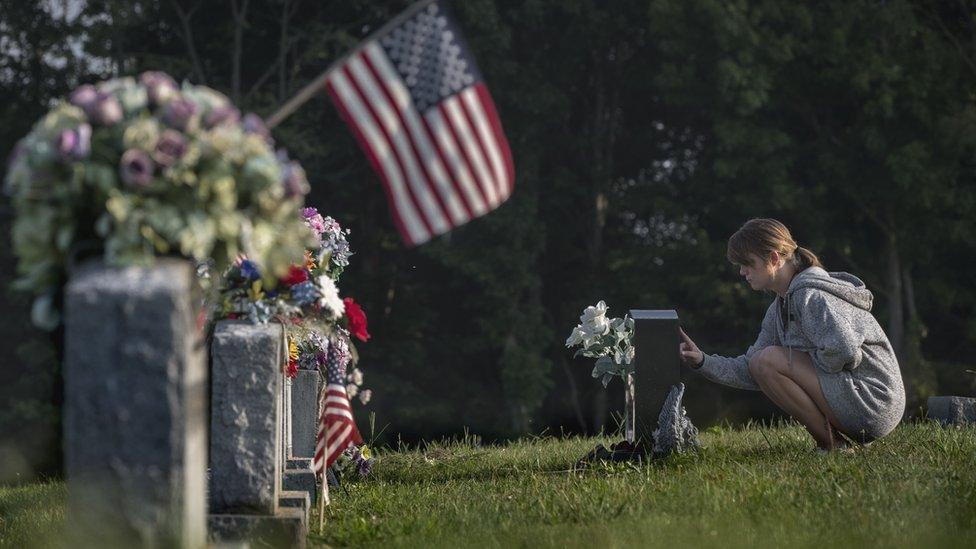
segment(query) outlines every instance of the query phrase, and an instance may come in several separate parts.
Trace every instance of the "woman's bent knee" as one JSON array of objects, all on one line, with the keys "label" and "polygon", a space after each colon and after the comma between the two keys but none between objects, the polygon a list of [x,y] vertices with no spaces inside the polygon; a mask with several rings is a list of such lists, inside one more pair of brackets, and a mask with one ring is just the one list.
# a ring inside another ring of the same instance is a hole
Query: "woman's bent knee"
[{"label": "woman's bent knee", "polygon": [[748,370],[755,380],[756,379],[766,377],[769,372],[771,367],[771,363],[769,350],[772,347],[766,347],[754,354],[748,361]]},{"label": "woman's bent knee", "polygon": [[786,355],[786,349],[779,346],[770,346],[762,349],[753,355],[747,364],[751,373],[760,372],[760,374],[764,373],[769,370],[775,369],[778,363],[782,361]]}]

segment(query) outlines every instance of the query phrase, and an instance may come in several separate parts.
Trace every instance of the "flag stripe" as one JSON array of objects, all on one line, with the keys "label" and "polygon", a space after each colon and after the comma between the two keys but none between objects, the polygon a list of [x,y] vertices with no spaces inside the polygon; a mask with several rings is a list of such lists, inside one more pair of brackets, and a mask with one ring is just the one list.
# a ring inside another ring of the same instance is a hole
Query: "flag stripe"
[{"label": "flag stripe", "polygon": [[354,418],[351,411],[342,409],[332,408],[329,415],[339,416],[347,418],[353,420]]},{"label": "flag stripe", "polygon": [[392,158],[392,172],[396,175],[392,181],[396,187],[395,192],[404,193],[412,205],[418,219],[427,233],[433,233],[431,220],[425,214],[416,192],[406,180],[406,172],[400,157],[394,147],[390,136],[376,110],[375,104],[368,100],[351,73],[349,63],[335,72],[340,73],[346,83],[359,102],[368,112],[374,126],[378,131],[378,137],[382,139],[384,156]]},{"label": "flag stripe", "polygon": [[439,109],[433,108],[423,116],[425,127],[435,140],[447,160],[452,172],[461,183],[467,197],[474,207],[475,215],[481,215],[490,210],[487,198],[472,176],[467,164],[459,151],[455,137],[451,133]]},{"label": "flag stripe", "polygon": [[459,152],[458,157],[472,178],[473,184],[485,201],[489,210],[494,208],[495,204],[492,196],[488,194],[480,177],[475,172],[474,166],[467,149],[462,143],[457,130],[448,111],[446,101],[440,103],[437,109],[437,113],[442,118],[445,130],[449,134],[452,145],[456,147]]},{"label": "flag stripe", "polygon": [[333,98],[334,102],[347,119],[349,125],[354,131],[376,172],[383,180],[389,203],[394,206],[401,234],[408,243],[416,243],[424,241],[428,238],[424,229],[417,218],[416,212],[399,187],[391,184],[390,162],[387,154],[382,154],[388,151],[381,140],[369,114],[354,96],[347,85],[342,85],[343,76],[337,71],[331,74],[327,82],[327,89]]},{"label": "flag stripe", "polygon": [[455,95],[443,103],[449,121],[455,130],[455,134],[460,137],[461,148],[465,151],[469,164],[473,166],[480,185],[485,191],[493,208],[501,202],[492,176],[487,167],[487,157],[478,143],[460,102],[459,96]]},{"label": "flag stripe", "polygon": [[326,433],[325,439],[326,441],[331,440],[337,430],[342,427],[343,423],[334,423],[329,426]]},{"label": "flag stripe", "polygon": [[385,90],[381,90],[365,63],[361,52],[352,57],[347,66],[348,75],[374,113],[389,142],[391,142],[402,171],[406,174],[411,194],[420,205],[424,215],[433,231],[439,234],[451,228],[446,218],[446,207],[442,201],[439,193],[435,192],[426,175],[418,166],[413,152],[405,139],[404,128],[393,104],[389,102]]},{"label": "flag stripe", "polygon": [[326,398],[326,404],[337,404],[343,407],[348,408],[348,404],[345,396],[337,395],[333,395],[330,391],[330,395]]},{"label": "flag stripe", "polygon": [[465,200],[457,183],[453,181],[430,141],[420,122],[419,115],[410,99],[408,91],[396,77],[393,68],[389,66],[389,61],[375,43],[371,42],[364,47],[362,59],[373,77],[383,91],[387,100],[397,115],[416,159],[442,206],[449,214],[454,225],[462,224],[472,217],[470,207]]},{"label": "flag stripe", "polygon": [[330,444],[326,451],[328,455],[336,455],[347,447],[351,441],[350,436],[352,429],[352,425],[345,425],[345,427],[341,434],[337,437]]},{"label": "flag stripe", "polygon": [[498,145],[501,151],[507,171],[508,194],[510,194],[514,185],[514,163],[509,145],[502,128],[495,105],[484,84],[479,84],[474,87],[495,136],[495,141]]},{"label": "flag stripe", "polygon": [[495,179],[497,190],[504,201],[509,195],[507,176],[499,150],[485,113],[474,88],[466,88],[460,95],[462,104],[472,126],[476,129],[479,142],[490,161]]}]

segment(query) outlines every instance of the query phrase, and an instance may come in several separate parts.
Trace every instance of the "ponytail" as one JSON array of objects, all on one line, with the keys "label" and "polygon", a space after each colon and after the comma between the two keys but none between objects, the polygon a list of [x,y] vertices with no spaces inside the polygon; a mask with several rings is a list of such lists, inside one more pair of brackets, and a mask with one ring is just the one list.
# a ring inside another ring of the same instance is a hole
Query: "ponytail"
[{"label": "ponytail", "polygon": [[750,219],[729,238],[727,249],[727,257],[732,264],[743,265],[749,265],[752,261],[751,256],[755,255],[767,262],[770,253],[774,251],[791,261],[796,268],[801,271],[810,267],[823,267],[822,263],[814,253],[808,249],[798,246],[787,227],[777,220],[765,218]]},{"label": "ponytail", "polygon": [[818,257],[813,252],[806,248],[798,246],[794,252],[794,263],[800,271],[810,267],[819,267],[824,268]]}]

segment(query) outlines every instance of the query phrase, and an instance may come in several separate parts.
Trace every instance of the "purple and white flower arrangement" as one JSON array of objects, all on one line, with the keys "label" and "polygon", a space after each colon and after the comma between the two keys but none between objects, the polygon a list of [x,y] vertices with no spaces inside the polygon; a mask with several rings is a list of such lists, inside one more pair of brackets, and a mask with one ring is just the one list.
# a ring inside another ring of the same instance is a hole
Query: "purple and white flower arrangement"
[{"label": "purple and white flower arrangement", "polygon": [[300,212],[309,186],[302,166],[275,151],[273,140],[260,118],[252,114],[242,116],[225,96],[207,87],[177,84],[168,74],[153,71],[134,78],[122,78],[81,86],[46,114],[16,146],[8,164],[4,190],[11,196],[16,211],[12,244],[19,259],[16,286],[44,297],[66,281],[68,262],[80,250],[100,249],[109,265],[146,264],[159,255],[176,255],[199,261],[211,259],[215,273],[224,271],[243,253],[269,283],[285,275],[293,264],[301,263],[304,251],[316,243]]},{"label": "purple and white flower arrangement", "polygon": [[334,281],[338,281],[342,272],[349,264],[349,258],[352,254],[347,237],[352,232],[348,229],[343,229],[336,220],[328,216],[323,217],[316,208],[310,207],[303,209],[302,215],[307,225],[319,240],[319,246],[315,252],[316,260],[321,267]]},{"label": "purple and white flower arrangement", "polygon": [[374,395],[370,389],[363,389],[364,373],[357,365],[358,355],[352,337],[365,342],[369,339],[366,316],[361,306],[351,298],[341,298],[336,281],[352,254],[346,237],[349,233],[330,217],[321,215],[316,208],[308,207],[297,213],[297,218],[303,223],[313,242],[306,251],[302,262],[291,265],[286,273],[268,286],[259,266],[248,258],[240,258],[221,276],[215,318],[246,319],[254,323],[264,323],[275,319],[286,327],[290,357],[283,371],[291,378],[301,370],[316,370],[323,374],[330,368],[340,371],[349,398],[366,405]]}]

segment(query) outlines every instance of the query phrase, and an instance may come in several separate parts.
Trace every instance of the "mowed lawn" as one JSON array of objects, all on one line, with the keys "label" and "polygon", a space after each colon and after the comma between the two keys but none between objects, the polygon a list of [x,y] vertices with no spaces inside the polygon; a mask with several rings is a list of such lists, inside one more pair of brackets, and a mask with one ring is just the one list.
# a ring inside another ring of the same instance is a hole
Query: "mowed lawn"
[{"label": "mowed lawn", "polygon": [[[311,517],[310,546],[481,546],[498,547],[793,546],[976,547],[976,428],[944,429],[933,423],[902,424],[890,437],[854,454],[817,455],[811,439],[797,426],[789,424],[766,428],[712,429],[702,435],[703,451],[643,464],[597,465],[580,474],[571,471],[573,463],[598,442],[609,443],[609,439],[529,439],[500,446],[479,446],[474,439],[424,445],[417,449],[381,452],[369,479],[347,483],[348,491],[332,490],[333,504],[327,508],[324,535],[318,534],[318,516]],[[43,545],[64,537],[63,483],[0,489],[0,544],[21,547]]]}]

